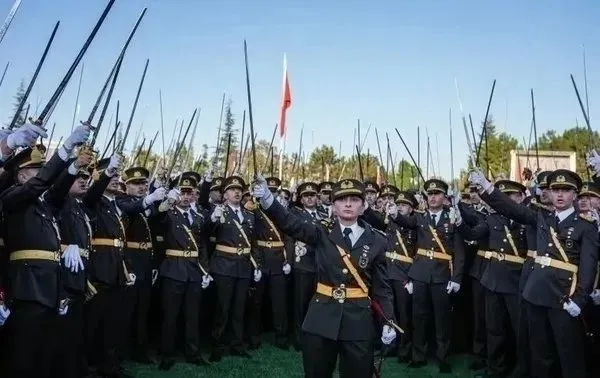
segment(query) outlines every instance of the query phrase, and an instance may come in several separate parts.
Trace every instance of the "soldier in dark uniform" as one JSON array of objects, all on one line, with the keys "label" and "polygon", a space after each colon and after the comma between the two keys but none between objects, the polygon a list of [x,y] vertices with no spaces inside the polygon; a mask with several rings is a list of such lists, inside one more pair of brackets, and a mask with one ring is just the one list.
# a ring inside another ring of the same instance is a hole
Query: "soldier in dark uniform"
[{"label": "soldier in dark uniform", "polygon": [[[519,282],[524,261],[527,254],[527,241],[525,237],[525,227],[493,211],[483,221],[472,227],[463,222],[461,217],[457,218],[458,230],[465,239],[480,241],[478,255],[486,260],[486,266],[481,276],[481,284],[485,289],[485,321],[487,332],[487,376],[493,377],[506,376],[511,370],[512,361],[519,360],[525,357],[520,352],[520,346],[513,347],[513,340],[518,340],[517,335],[519,324]],[[522,184],[508,180],[500,180],[494,184],[497,189],[508,196],[517,203],[522,202],[526,189]]]},{"label": "soldier in dark uniform", "polygon": [[[385,213],[380,213],[369,208],[365,212],[365,218],[371,225],[386,232],[389,247],[386,253],[386,259],[388,263],[388,271],[394,295],[394,306],[396,318],[400,326],[404,331],[398,344],[397,353],[398,361],[402,363],[410,361],[412,352],[412,295],[413,287],[408,274],[413,262],[416,251],[416,230],[398,226],[395,222],[391,221]],[[413,194],[406,191],[402,191],[391,185],[386,185],[381,188],[380,197],[386,201],[385,209],[395,204],[402,216],[412,216],[415,208],[419,205]]]},{"label": "soldier in dark uniform", "polygon": [[[262,279],[255,283],[255,289],[249,307],[249,325],[248,329],[250,349],[255,349],[260,345],[261,315],[266,288],[268,287],[273,326],[275,333],[275,345],[281,349],[288,349],[287,335],[288,327],[287,296],[287,289],[285,276],[291,272],[291,265],[289,264],[284,242],[284,235],[259,206],[254,210],[255,226],[254,232],[255,240],[254,253],[260,263]],[[282,181],[275,177],[269,177],[267,180],[269,188],[275,196]],[[283,206],[287,208],[287,203]]]},{"label": "soldier in dark uniform", "polygon": [[[61,236],[61,249],[64,251],[73,246],[78,248],[84,269],[74,272],[62,266],[61,273],[61,281],[69,302],[69,310],[66,315],[59,320],[60,338],[60,354],[65,357],[60,376],[76,378],[87,375],[88,370],[85,353],[84,326],[84,305],[86,298],[94,295],[95,289],[87,279],[87,271],[89,264],[89,251],[91,250],[92,230],[89,218],[82,206],[82,198],[86,195],[91,174],[89,160],[87,165],[82,165],[80,169],[74,172],[64,171],[57,179],[52,187],[45,193],[44,198],[47,202],[53,204],[53,210],[56,215]],[[57,188],[64,186],[71,187],[67,195]],[[89,154],[89,150],[81,150],[79,160],[84,152]]]},{"label": "soldier in dark uniform", "polygon": [[318,206],[319,210],[327,215],[327,217],[332,217],[331,211],[331,207],[332,203],[331,198],[332,190],[334,183],[329,181],[324,181],[319,184],[319,199],[318,197],[319,202]]},{"label": "soldier in dark uniform", "polygon": [[459,291],[463,277],[465,257],[463,240],[458,233],[455,226],[452,211],[442,207],[449,187],[446,183],[437,179],[432,179],[425,182],[424,186],[427,191],[428,210],[424,213],[415,212],[412,216],[395,215],[393,209],[388,209],[388,213],[395,219],[399,226],[417,230],[417,252],[409,274],[413,289],[413,322],[414,326],[413,343],[413,358],[409,366],[418,367],[426,364],[425,360],[427,348],[427,319],[430,315],[430,306],[432,305],[435,324],[437,346],[436,355],[441,373],[451,373],[451,368],[446,359],[450,348],[451,294]]},{"label": "soldier in dark uniform", "polygon": [[369,181],[365,181],[365,199],[369,206],[374,209],[379,211],[382,208],[377,204],[378,194],[380,190],[380,189],[377,183]]},{"label": "soldier in dark uniform", "polygon": [[334,186],[332,198],[337,218],[335,222],[325,222],[328,226],[316,224],[291,213],[276,202],[263,177],[257,177],[253,195],[259,199],[267,214],[288,235],[309,245],[315,249],[317,269],[317,290],[309,306],[303,325],[303,354],[305,377],[332,377],[338,355],[340,355],[340,377],[372,378],[374,342],[379,333],[374,326],[371,299],[377,302],[388,322],[384,325],[381,337],[384,344],[389,344],[396,338],[391,291],[385,257],[387,242],[383,235],[358,218],[364,209],[364,185],[358,180],[342,180]]},{"label": "soldier in dark uniform", "polygon": [[[6,172],[13,172],[16,184],[0,194],[4,218],[3,231],[6,251],[9,255],[9,289],[7,301],[11,314],[5,324],[7,351],[2,371],[3,377],[50,377],[56,374],[66,359],[59,355],[55,344],[58,337],[58,316],[68,313],[68,302],[61,284],[61,264],[74,271],[84,268],[77,248],[70,248],[61,253],[61,235],[52,210],[52,204],[43,198],[42,194],[47,191],[65,168],[74,173],[82,165],[90,162],[91,156],[83,153],[81,158],[72,164],[68,158],[74,147],[86,141],[90,133],[89,127],[81,126],[74,131],[46,164],[44,157],[45,149],[39,146],[25,148],[5,163],[4,168]],[[63,186],[55,189],[66,195],[71,187],[63,182]]]},{"label": "soldier in dark uniform", "polygon": [[133,286],[136,278],[126,265],[124,257],[124,250],[126,239],[126,232],[122,215],[141,212],[141,203],[122,203],[120,208],[116,203],[116,197],[122,194],[119,184],[119,171],[123,160],[117,155],[98,161],[93,177],[95,181],[82,201],[91,220],[93,231],[93,235],[88,274],[90,282],[98,292],[86,305],[86,341],[88,349],[88,361],[97,366],[100,374],[111,376],[126,376],[121,367],[118,354],[125,332],[125,316],[123,309],[126,286]]},{"label": "soldier in dark uniform", "polygon": [[212,180],[210,188],[209,200],[211,204],[215,205],[220,204],[223,202],[223,194],[221,190],[224,179],[223,177],[214,177]]},{"label": "soldier in dark uniform", "polygon": [[214,233],[216,240],[215,252],[210,262],[210,271],[213,275],[217,291],[217,302],[214,319],[213,336],[215,344],[210,361],[221,361],[225,348],[225,332],[230,322],[233,335],[230,345],[232,354],[247,357],[251,357],[243,344],[245,306],[252,275],[255,282],[259,282],[262,274],[251,252],[254,239],[255,220],[254,214],[241,206],[242,191],[245,184],[242,178],[238,176],[230,176],[223,181],[222,190],[225,201],[223,205],[216,206],[211,214],[210,219],[214,226]]},{"label": "soldier in dark uniform", "polygon": [[[293,328],[294,347],[299,351],[301,346],[302,325],[307,309],[316,289],[316,274],[315,252],[313,247],[299,240],[295,240],[286,234],[287,251],[293,251],[294,255],[292,266],[293,270]],[[321,220],[327,218],[327,215],[317,211],[317,193],[318,185],[313,182],[306,182],[299,185],[297,189],[297,194],[299,198],[300,206],[291,208],[290,212],[299,218],[303,219],[316,225]]]},{"label": "soldier in dark uniform", "polygon": [[591,218],[578,213],[573,206],[576,195],[583,183],[576,173],[567,170],[559,169],[549,174],[547,180],[554,208],[553,212],[535,211],[522,205],[518,205],[495,190],[480,171],[471,172],[470,182],[480,186],[487,194],[497,193],[491,202],[485,199],[489,204],[518,222],[537,227],[537,252],[534,266],[524,287],[523,296],[527,303],[531,356],[531,376],[538,377],[553,376],[555,365],[554,348],[555,346],[561,371],[563,377],[586,377],[586,370],[584,348],[584,333],[582,323],[578,318],[592,291],[598,257],[598,231]]},{"label": "soldier in dark uniform", "polygon": [[124,353],[135,361],[149,365],[152,361],[148,356],[148,320],[152,287],[158,275],[157,267],[154,258],[151,228],[148,219],[156,208],[155,204],[165,198],[165,189],[161,187],[148,194],[148,187],[149,171],[142,167],[132,167],[124,171],[123,177],[126,188],[126,194],[116,196],[116,204],[118,208],[123,209],[138,207],[141,212],[128,214],[127,220],[124,224],[126,228],[125,232],[126,240],[124,255],[126,266],[130,267],[129,271],[136,276],[135,284],[126,289],[124,302],[122,310],[125,316]]},{"label": "soldier in dark uniform", "polygon": [[161,288],[161,299],[163,311],[162,340],[161,350],[163,357],[159,367],[160,370],[170,370],[174,364],[175,340],[177,332],[177,320],[182,308],[185,327],[185,353],[187,362],[196,365],[206,365],[207,361],[202,357],[199,351],[199,334],[198,321],[202,290],[208,287],[211,279],[206,268],[207,264],[206,248],[204,244],[204,237],[207,212],[198,213],[193,210],[190,205],[197,187],[197,183],[194,175],[184,172],[177,181],[179,190],[171,189],[168,197],[174,201],[175,206],[160,215],[165,237],[165,257],[160,266]]}]

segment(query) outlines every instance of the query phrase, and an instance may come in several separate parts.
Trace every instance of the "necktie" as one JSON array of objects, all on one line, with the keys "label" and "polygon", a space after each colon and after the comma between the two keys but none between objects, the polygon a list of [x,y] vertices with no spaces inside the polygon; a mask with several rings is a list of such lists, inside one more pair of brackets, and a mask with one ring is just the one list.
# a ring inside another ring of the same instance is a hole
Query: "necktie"
[{"label": "necktie", "polygon": [[241,219],[240,213],[238,209],[237,210],[236,208],[235,213],[237,217],[241,224],[243,222],[242,217]]},{"label": "necktie", "polygon": [[189,214],[186,210],[186,212],[183,212],[183,215],[186,221],[186,223],[189,227],[191,225],[190,218],[189,219]]},{"label": "necktie", "polygon": [[343,237],[344,241],[345,242],[347,247],[351,250],[353,245],[351,240],[349,236],[352,232],[352,229],[348,228],[346,228],[343,230],[344,238]]},{"label": "necktie", "polygon": [[435,228],[437,224],[436,221],[436,214],[431,214],[431,225]]},{"label": "necktie", "polygon": [[560,219],[557,214],[555,217],[555,220],[557,225],[560,224]]},{"label": "necktie", "polygon": [[316,213],[315,212],[311,212],[312,217],[316,219]]}]

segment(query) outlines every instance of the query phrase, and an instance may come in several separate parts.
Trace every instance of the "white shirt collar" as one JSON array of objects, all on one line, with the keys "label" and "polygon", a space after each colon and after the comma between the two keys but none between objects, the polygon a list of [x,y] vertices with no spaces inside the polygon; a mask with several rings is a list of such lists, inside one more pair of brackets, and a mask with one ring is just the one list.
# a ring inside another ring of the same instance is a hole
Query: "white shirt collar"
[{"label": "white shirt collar", "polygon": [[227,205],[230,207],[235,213],[235,211],[239,211],[241,214],[241,207],[239,206],[234,206],[230,204]]},{"label": "white shirt collar", "polygon": [[340,223],[340,226],[342,234],[344,234],[344,230],[349,227],[352,231],[353,236],[354,235],[358,235],[359,231],[362,228],[357,224],[359,223],[354,223],[353,225],[349,226],[345,226]]},{"label": "white shirt collar", "polygon": [[561,211],[556,210],[554,215],[558,217],[560,222],[561,222],[569,216],[575,211],[574,207],[569,207],[571,208]]}]

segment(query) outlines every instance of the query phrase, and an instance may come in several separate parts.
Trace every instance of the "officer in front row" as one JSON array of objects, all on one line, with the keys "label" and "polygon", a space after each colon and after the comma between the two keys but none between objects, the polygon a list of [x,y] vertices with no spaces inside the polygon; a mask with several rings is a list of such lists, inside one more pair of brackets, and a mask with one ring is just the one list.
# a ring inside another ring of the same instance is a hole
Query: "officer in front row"
[{"label": "officer in front row", "polygon": [[317,286],[316,293],[310,303],[304,322],[303,358],[305,377],[332,377],[338,355],[340,356],[340,377],[371,378],[373,373],[374,343],[378,333],[374,326],[371,299],[377,302],[374,309],[380,309],[386,320],[381,337],[384,344],[390,344],[396,337],[392,299],[385,256],[387,241],[383,235],[358,218],[364,210],[365,193],[364,186],[360,181],[348,179],[335,184],[332,191],[333,211],[336,216],[336,221],[316,224],[291,213],[276,201],[264,178],[260,176],[255,181],[254,195],[260,202],[267,215],[288,235],[309,245],[315,249],[317,269]]},{"label": "officer in front row", "polygon": [[[559,169],[549,174],[547,180],[554,208],[553,212],[536,211],[513,202],[497,191],[479,169],[471,173],[470,181],[482,188],[483,198],[492,207],[520,223],[537,227],[537,254],[534,265],[523,291],[523,297],[527,303],[531,356],[531,377],[547,377],[554,376],[555,363],[558,362],[563,377],[575,378],[587,376],[584,354],[584,332],[582,323],[579,317],[592,292],[598,258],[598,232],[593,219],[579,213],[574,206],[574,201],[583,182],[575,172]],[[559,360],[555,361],[555,349]]]}]

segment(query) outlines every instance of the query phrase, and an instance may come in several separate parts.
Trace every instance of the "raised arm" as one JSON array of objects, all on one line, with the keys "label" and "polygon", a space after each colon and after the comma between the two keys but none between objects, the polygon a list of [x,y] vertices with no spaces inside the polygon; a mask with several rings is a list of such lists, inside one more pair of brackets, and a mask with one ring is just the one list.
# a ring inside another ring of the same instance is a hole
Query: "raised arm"
[{"label": "raised arm", "polygon": [[489,227],[486,221],[482,221],[478,223],[472,227],[467,224],[468,223],[463,221],[458,225],[457,229],[460,235],[463,239],[468,240],[481,240],[486,238],[489,234]]},{"label": "raised arm", "polygon": [[385,222],[386,214],[377,212],[370,207],[368,207],[364,212],[362,217],[364,221],[368,223],[373,227],[379,230],[384,231],[387,229]]},{"label": "raised arm", "polygon": [[505,194],[493,187],[489,190],[485,191],[481,194],[481,198],[490,206],[499,213],[521,224],[535,226],[537,223],[537,212],[524,205],[516,203]]},{"label": "raised arm", "polygon": [[316,244],[320,235],[319,230],[319,226],[304,220],[281,205],[271,197],[269,203],[261,203],[265,212],[274,223],[278,227],[286,234],[295,239],[310,245]]}]

